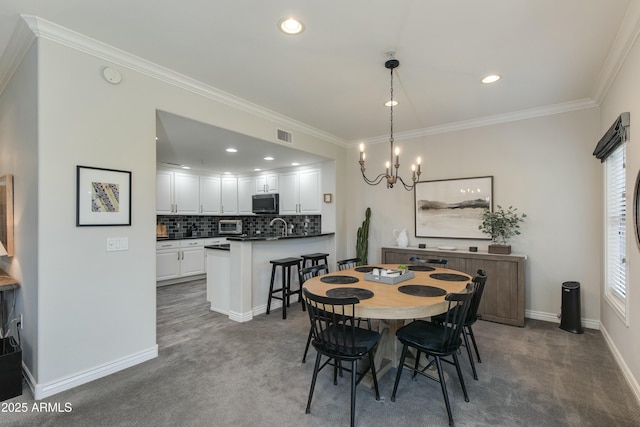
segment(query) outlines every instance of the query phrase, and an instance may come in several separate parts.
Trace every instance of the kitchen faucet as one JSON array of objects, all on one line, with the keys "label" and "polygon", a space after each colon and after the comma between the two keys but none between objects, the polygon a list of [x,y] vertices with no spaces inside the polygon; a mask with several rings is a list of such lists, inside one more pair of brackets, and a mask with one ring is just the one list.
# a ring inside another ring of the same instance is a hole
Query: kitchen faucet
[{"label": "kitchen faucet", "polygon": [[274,223],[277,221],[281,221],[283,224],[282,236],[285,237],[287,236],[288,226],[287,222],[283,219],[279,217],[277,217],[272,220],[271,221],[269,225],[274,227]]}]

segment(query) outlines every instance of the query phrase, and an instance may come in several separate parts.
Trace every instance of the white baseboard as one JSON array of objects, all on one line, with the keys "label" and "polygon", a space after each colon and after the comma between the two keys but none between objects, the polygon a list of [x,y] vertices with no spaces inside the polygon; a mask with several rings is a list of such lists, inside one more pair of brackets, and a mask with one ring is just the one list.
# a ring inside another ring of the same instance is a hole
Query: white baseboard
[{"label": "white baseboard", "polygon": [[[539,312],[538,311],[526,310],[525,313],[525,317],[530,319],[546,321],[554,323],[560,323],[560,319],[559,319],[557,314],[553,313]],[[601,324],[599,320],[590,319],[582,318],[581,320],[582,326],[586,328],[600,330],[601,328]]]},{"label": "white baseboard", "polygon": [[40,384],[36,383],[28,368],[23,364],[23,368],[28,385],[32,392],[35,400],[40,400],[51,396],[61,392],[90,382],[152,359],[158,357],[158,345],[153,346],[153,347],[143,351],[117,360],[60,380],[53,381],[45,384]]},{"label": "white baseboard", "polygon": [[618,350],[606,329],[603,325],[600,329],[607,344],[613,355],[625,378],[630,386],[635,397],[637,402],[640,403],[640,385],[633,375],[631,371]]},{"label": "white baseboard", "polygon": [[253,319],[253,314],[251,311],[246,313],[241,313],[230,311],[229,312],[229,319],[239,322],[245,322],[249,321]]}]

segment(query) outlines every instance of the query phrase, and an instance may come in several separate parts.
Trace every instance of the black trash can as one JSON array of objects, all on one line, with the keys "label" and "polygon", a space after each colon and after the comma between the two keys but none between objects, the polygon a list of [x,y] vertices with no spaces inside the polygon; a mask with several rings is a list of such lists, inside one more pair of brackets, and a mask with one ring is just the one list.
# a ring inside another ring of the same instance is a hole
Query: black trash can
[{"label": "black trash can", "polygon": [[580,282],[569,281],[562,284],[562,297],[561,320],[560,328],[569,332],[580,334],[584,332],[582,327],[581,320],[580,297]]},{"label": "black trash can", "polygon": [[20,347],[12,336],[0,339],[0,402],[17,396],[22,395],[22,355]]}]

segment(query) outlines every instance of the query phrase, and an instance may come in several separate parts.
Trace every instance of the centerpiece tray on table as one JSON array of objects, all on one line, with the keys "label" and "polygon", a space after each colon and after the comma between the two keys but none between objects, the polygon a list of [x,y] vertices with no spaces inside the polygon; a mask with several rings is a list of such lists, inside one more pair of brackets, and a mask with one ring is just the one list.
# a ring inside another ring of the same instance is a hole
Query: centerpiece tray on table
[{"label": "centerpiece tray on table", "polygon": [[415,275],[413,271],[389,269],[380,269],[381,272],[385,271],[387,275],[376,275],[372,272],[364,274],[364,279],[368,281],[384,283],[393,285],[404,281],[409,280],[415,277]]}]

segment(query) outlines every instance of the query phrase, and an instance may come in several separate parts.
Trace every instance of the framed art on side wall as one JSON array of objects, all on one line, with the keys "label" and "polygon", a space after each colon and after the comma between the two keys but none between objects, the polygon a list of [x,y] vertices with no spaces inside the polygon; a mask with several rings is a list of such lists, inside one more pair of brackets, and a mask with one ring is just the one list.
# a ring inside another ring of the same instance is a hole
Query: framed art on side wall
[{"label": "framed art on side wall", "polygon": [[77,166],[77,207],[76,226],[131,226],[131,172],[118,170],[81,166]]},{"label": "framed art on side wall", "polygon": [[492,192],[493,188],[493,176],[440,180],[417,182],[414,191],[415,213],[415,237],[478,239],[487,239],[486,235],[478,229],[482,221],[482,212],[486,209],[493,210]]}]

